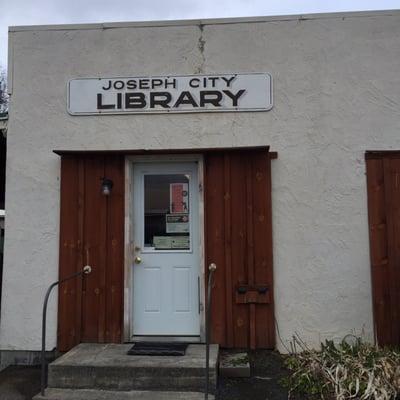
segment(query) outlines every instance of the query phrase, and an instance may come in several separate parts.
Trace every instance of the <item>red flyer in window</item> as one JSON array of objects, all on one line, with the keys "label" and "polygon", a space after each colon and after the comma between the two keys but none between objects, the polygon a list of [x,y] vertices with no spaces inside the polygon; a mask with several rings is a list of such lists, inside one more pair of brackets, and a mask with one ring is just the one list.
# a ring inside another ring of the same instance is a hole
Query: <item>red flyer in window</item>
[{"label": "red flyer in window", "polygon": [[189,202],[188,183],[170,183],[170,213],[189,213]]}]

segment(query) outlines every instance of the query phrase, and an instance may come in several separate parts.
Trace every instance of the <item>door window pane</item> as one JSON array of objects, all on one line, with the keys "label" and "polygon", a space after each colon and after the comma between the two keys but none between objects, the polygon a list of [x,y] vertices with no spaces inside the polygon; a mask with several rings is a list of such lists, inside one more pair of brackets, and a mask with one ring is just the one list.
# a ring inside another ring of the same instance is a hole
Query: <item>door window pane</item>
[{"label": "door window pane", "polygon": [[144,247],[153,248],[156,250],[186,250],[190,249],[190,223],[189,196],[190,176],[186,174],[154,174],[154,175],[144,175]]}]

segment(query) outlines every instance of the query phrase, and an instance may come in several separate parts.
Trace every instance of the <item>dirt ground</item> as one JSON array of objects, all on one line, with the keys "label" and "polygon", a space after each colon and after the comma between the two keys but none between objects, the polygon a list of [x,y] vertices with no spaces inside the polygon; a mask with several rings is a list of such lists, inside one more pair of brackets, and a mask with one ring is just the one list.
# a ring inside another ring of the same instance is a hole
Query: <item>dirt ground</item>
[{"label": "dirt ground", "polygon": [[40,367],[11,366],[0,372],[0,400],[29,400],[40,391]]},{"label": "dirt ground", "polygon": [[224,378],[220,377],[219,382],[219,389],[218,400],[286,400],[288,396],[287,390],[280,385],[280,380],[289,373],[284,366],[282,358],[278,352],[258,350],[259,351],[249,353],[249,357],[251,369],[251,378]]},{"label": "dirt ground", "polygon": [[[287,400],[287,392],[279,383],[280,379],[289,374],[283,365],[282,358],[278,353],[270,351],[258,351],[249,353],[251,369],[251,378],[224,378],[220,377],[219,381],[218,394],[217,400]],[[29,367],[13,366],[6,369],[0,373],[0,400],[29,400],[40,391],[40,367]]]}]

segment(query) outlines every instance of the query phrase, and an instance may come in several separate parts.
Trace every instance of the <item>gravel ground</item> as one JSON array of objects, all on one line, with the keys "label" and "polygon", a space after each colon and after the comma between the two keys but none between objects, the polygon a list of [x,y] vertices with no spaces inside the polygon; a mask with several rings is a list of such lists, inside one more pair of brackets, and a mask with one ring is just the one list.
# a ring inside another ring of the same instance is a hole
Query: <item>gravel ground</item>
[{"label": "gravel ground", "polygon": [[[251,369],[251,378],[220,378],[218,392],[217,400],[287,400],[287,392],[279,383],[280,379],[286,376],[288,372],[283,365],[282,358],[278,353],[271,351],[259,351],[249,353]],[[0,373],[0,400],[29,400],[40,391],[40,367],[31,367],[11,366]]]}]

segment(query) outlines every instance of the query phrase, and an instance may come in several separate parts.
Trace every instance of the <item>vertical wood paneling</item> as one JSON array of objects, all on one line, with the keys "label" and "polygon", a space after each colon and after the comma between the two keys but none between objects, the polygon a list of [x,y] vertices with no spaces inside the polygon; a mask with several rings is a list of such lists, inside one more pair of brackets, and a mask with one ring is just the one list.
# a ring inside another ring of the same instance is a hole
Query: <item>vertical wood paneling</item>
[{"label": "vertical wood paneling", "polygon": [[366,159],[367,173],[368,207],[370,242],[371,274],[372,280],[374,315],[374,322],[377,341],[379,345],[400,345],[400,273],[399,269],[400,261],[400,159],[390,156],[379,158]]},{"label": "vertical wood paneling", "polygon": [[[68,350],[80,342],[120,342],[123,310],[123,301],[124,207],[124,156],[83,156],[63,156],[61,167],[61,204],[60,227],[60,277],[66,276],[72,271],[77,271],[87,264],[92,265],[92,273],[82,279],[78,278],[60,287],[58,329],[58,347],[60,351]],[[106,174],[114,183],[112,194],[107,198],[101,194],[101,180]]]},{"label": "vertical wood paneling", "polygon": [[84,255],[87,259],[86,261],[92,268],[92,272],[84,278],[84,285],[82,301],[82,341],[87,342],[104,342],[105,336],[105,317],[104,313],[105,301],[105,280],[106,258],[106,197],[101,194],[100,186],[102,177],[104,177],[104,161],[103,157],[87,157],[85,161],[85,203],[84,226]]},{"label": "vertical wood paneling", "polygon": [[105,169],[105,176],[113,181],[114,184],[112,194],[107,200],[107,257],[106,280],[106,342],[120,342],[122,338],[123,310],[123,275],[124,271],[121,267],[124,263],[124,224],[120,222],[124,220],[124,158],[120,156],[116,157],[107,158]]},{"label": "vertical wood paneling", "polygon": [[385,203],[385,193],[383,163],[381,159],[367,160],[367,179],[368,199],[370,238],[371,273],[373,294],[374,317],[375,328],[378,344],[386,344],[390,343],[390,333],[388,336],[389,329],[384,327],[390,327],[390,300],[389,291],[385,291],[385,281],[387,281],[388,268],[387,239],[387,235]]},{"label": "vertical wood paneling", "polygon": [[273,304],[257,304],[256,300],[245,304],[236,302],[236,291],[239,285],[267,285],[271,291],[269,296],[272,300],[272,248],[270,160],[266,151],[230,152],[208,155],[205,159],[205,178],[206,200],[205,204],[206,226],[206,255],[207,265],[212,262],[217,263],[217,272],[215,276],[215,287],[213,291],[212,327],[213,331],[212,339],[221,345],[227,347],[273,348],[275,344],[275,334]]},{"label": "vertical wood paneling", "polygon": [[226,342],[228,347],[233,347],[233,317],[232,313],[233,305],[232,264],[232,215],[231,200],[232,196],[231,189],[231,157],[227,154],[225,154],[223,159],[224,165],[224,225],[225,239],[224,243],[225,249],[225,283],[226,287],[225,291],[226,311]]},{"label": "vertical wood paneling", "polygon": [[384,345],[391,343],[390,324],[391,313],[390,300],[390,293],[387,285],[388,279],[389,267],[387,241],[386,207],[385,204],[385,188],[383,164],[383,159],[372,159],[367,161],[367,179],[368,199],[369,221],[370,247],[372,287],[373,293],[374,319],[376,337],[379,344]]},{"label": "vertical wood paneling", "polygon": [[391,211],[391,218],[393,226],[393,247],[394,251],[393,258],[393,274],[394,282],[392,303],[396,307],[392,316],[395,327],[395,329],[392,333],[395,344],[400,346],[400,159],[397,158],[392,160],[392,169],[393,173],[392,178],[393,188],[392,193],[393,203],[393,207]]},{"label": "vertical wood paneling", "polygon": [[270,292],[271,303],[267,304],[256,304],[256,347],[260,348],[273,347],[275,342],[274,308],[273,305],[273,279],[272,256],[272,231],[271,216],[272,212],[271,199],[271,175],[270,170],[271,162],[267,154],[260,153],[256,157],[252,157],[253,169],[252,184],[253,182],[253,227],[255,240],[254,241],[254,280],[259,284],[267,284]]},{"label": "vertical wood paneling", "polygon": [[387,222],[387,237],[388,259],[388,281],[385,283],[389,290],[390,296],[391,320],[390,333],[391,331],[391,344],[400,344],[400,315],[399,311],[400,303],[400,270],[399,272],[400,264],[400,188],[400,159],[385,158],[383,161],[385,187],[385,199]]},{"label": "vertical wood paneling", "polygon": [[212,262],[216,263],[217,267],[214,277],[213,297],[212,326],[212,331],[211,338],[214,343],[226,343],[226,287],[225,264],[225,252],[224,197],[224,166],[222,154],[207,154],[205,158],[205,172],[206,176],[205,181],[205,220],[207,232],[205,236],[206,244],[206,254],[207,266]]},{"label": "vertical wood paneling", "polygon": [[[83,258],[84,240],[84,226],[85,204],[84,190],[85,184],[85,161],[81,158],[77,160],[78,166],[78,180],[77,184],[78,188],[78,210],[77,214],[78,222],[78,243],[77,247],[78,251],[78,262],[77,266],[78,270],[86,265]],[[76,297],[77,301],[76,310],[76,343],[80,343],[82,338],[82,299],[83,281],[85,278],[84,276],[76,280]]]},{"label": "vertical wood paneling", "polygon": [[[267,285],[272,293],[272,253],[270,161],[266,151],[205,153],[205,225],[206,263],[214,262],[218,265],[213,292],[212,341],[228,347],[274,347],[274,331],[273,303],[237,302],[236,293],[238,285]],[[78,270],[88,263],[93,267],[93,272],[82,281],[76,281],[70,291],[66,290],[65,296],[60,296],[59,315],[59,350],[67,350],[80,341],[107,342],[120,342],[123,317],[124,199],[124,158],[117,155],[81,156],[63,158],[61,190],[60,276],[65,276],[68,270]],[[102,196],[100,190],[101,179],[104,175],[113,180],[114,186],[110,197]]]},{"label": "vertical wood paneling", "polygon": [[231,213],[232,241],[231,252],[232,250],[232,289],[231,298],[233,310],[233,321],[234,347],[243,348],[248,347],[249,341],[249,323],[248,306],[245,304],[236,304],[234,293],[236,286],[240,285],[247,284],[247,260],[246,245],[247,241],[246,212],[246,207],[242,206],[246,203],[246,192],[244,189],[244,183],[246,180],[246,159],[240,154],[235,153],[231,155],[231,209],[234,211]]},{"label": "vertical wood paneling", "polygon": [[[255,284],[254,267],[254,242],[253,219],[253,174],[252,161],[246,153],[246,177],[245,181],[246,199],[245,208],[246,206],[247,243],[246,242],[247,258],[248,284],[253,285]],[[255,304],[251,303],[249,305],[249,334],[250,338],[249,345],[251,349],[256,349],[256,323]]]},{"label": "vertical wood paneling", "polygon": [[[78,250],[79,234],[78,217],[76,211],[78,208],[78,185],[70,184],[74,182],[78,182],[79,172],[77,160],[73,156],[69,157],[63,157],[61,161],[61,180],[60,191],[61,195],[60,210],[60,223],[62,228],[60,232],[59,262],[60,274],[60,278],[71,275],[78,270]],[[74,280],[61,284],[59,288],[58,305],[58,347],[62,352],[74,346],[78,340],[76,327],[76,316],[79,299],[81,295],[77,288],[77,282]]]}]

